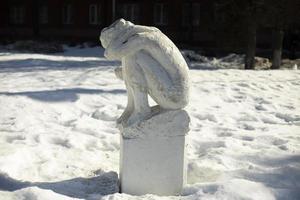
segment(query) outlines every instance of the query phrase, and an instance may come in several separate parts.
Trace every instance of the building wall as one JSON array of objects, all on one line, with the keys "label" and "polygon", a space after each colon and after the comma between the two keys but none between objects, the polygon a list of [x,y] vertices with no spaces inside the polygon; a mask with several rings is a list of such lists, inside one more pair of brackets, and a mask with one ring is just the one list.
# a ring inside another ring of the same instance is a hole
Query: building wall
[{"label": "building wall", "polygon": [[[87,41],[85,40],[97,41],[100,33],[101,29],[107,26],[117,19],[122,17],[128,20],[136,20],[138,24],[156,26],[169,37],[178,44],[183,45],[207,47],[208,48],[239,49],[244,45],[245,35],[239,28],[239,24],[232,22],[226,24],[222,20],[222,16],[217,11],[216,0],[83,0],[1,0],[0,13],[0,34],[1,38],[16,39],[39,38],[50,40],[55,39],[63,39],[79,41]],[[258,28],[258,45],[265,48],[271,48],[271,40],[269,34],[270,30],[263,28]],[[11,8],[19,6],[24,7],[24,23],[12,23],[11,18]],[[89,24],[89,10],[91,4],[96,4],[100,6],[99,16],[100,22],[96,24]],[[64,24],[62,19],[64,6],[69,4],[73,5],[73,23],[69,24]],[[167,23],[156,23],[155,11],[158,4],[163,4]],[[39,24],[39,14],[36,10],[43,5],[48,6],[48,23],[44,24]],[[295,13],[300,5],[297,4],[294,9]],[[115,12],[113,12],[113,2],[115,2]],[[295,23],[295,27],[300,27],[299,23]]]}]

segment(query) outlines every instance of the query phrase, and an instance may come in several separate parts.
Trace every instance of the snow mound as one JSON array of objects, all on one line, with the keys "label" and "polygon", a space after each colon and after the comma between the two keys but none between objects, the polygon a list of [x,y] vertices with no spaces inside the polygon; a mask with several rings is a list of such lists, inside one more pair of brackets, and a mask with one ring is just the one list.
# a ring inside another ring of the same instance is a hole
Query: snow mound
[{"label": "snow mound", "polygon": [[39,53],[56,53],[63,52],[63,47],[61,44],[52,42],[41,42],[30,40],[26,40],[24,41],[18,41],[13,44],[9,45],[8,47],[10,50],[26,52]]},{"label": "snow mound", "polygon": [[[181,51],[185,58],[191,69],[213,70],[220,69],[244,69],[244,61],[245,57],[246,56],[233,53],[228,55],[227,56],[218,58],[214,57],[207,57],[199,54],[194,51],[188,50],[183,50]],[[271,65],[271,64],[268,58],[256,57],[255,58],[255,69],[261,70],[270,69]],[[285,68],[288,66],[286,64],[282,66]],[[292,65],[290,63],[289,68],[292,68]]]}]

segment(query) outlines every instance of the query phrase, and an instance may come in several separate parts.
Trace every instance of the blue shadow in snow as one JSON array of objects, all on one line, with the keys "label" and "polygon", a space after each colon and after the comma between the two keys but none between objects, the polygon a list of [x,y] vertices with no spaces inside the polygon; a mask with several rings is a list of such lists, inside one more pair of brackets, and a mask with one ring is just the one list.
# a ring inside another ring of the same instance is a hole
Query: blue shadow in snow
[{"label": "blue shadow in snow", "polygon": [[49,90],[41,91],[35,91],[15,92],[0,92],[0,95],[11,96],[26,96],[35,100],[47,102],[61,102],[66,101],[75,102],[79,98],[78,94],[90,94],[95,95],[103,93],[116,94],[125,94],[127,90],[121,89],[105,90],[101,89],[97,89],[79,88],[68,88],[66,89]]},{"label": "blue shadow in snow", "polygon": [[28,72],[40,71],[55,70],[71,70],[89,68],[96,68],[100,70],[105,70],[113,68],[113,66],[119,66],[120,62],[115,61],[101,60],[89,60],[77,61],[79,60],[74,61],[70,60],[58,61],[43,59],[20,59],[22,60],[17,60],[1,61],[0,59],[0,73],[5,73]]},{"label": "blue shadow in snow", "polygon": [[88,195],[93,194],[106,195],[115,193],[119,192],[119,185],[118,174],[115,172],[112,171],[108,172],[104,172],[100,175],[88,178],[84,178],[80,177],[62,181],[54,182],[34,182],[22,181],[16,180],[10,177],[6,174],[0,172],[0,191],[10,191],[12,192],[21,189],[29,187],[37,187],[41,189],[52,190],[53,192],[68,196],[74,198],[78,198],[83,199],[87,197]]}]

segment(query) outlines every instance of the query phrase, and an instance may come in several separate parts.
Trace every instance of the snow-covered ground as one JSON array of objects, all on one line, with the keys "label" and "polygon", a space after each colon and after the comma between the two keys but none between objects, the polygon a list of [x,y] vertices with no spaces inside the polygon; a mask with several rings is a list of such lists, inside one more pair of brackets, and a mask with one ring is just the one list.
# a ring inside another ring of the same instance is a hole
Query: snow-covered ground
[{"label": "snow-covered ground", "polygon": [[[242,199],[264,200],[279,199],[296,200],[300,198],[300,70],[254,71],[228,69],[210,70],[190,70],[192,88],[190,104],[187,109],[192,119],[191,130],[187,137],[188,183],[181,197],[161,197],[153,195],[133,196],[118,193],[117,177],[119,161],[119,134],[114,122],[122,112],[126,104],[126,91],[123,83],[114,76],[113,69],[121,63],[107,61],[103,56],[103,50],[99,48],[70,48],[64,53],[51,55],[20,53],[14,53],[2,50],[0,54],[0,199],[36,200],[89,199],[117,200],[124,199],[164,200],[169,199],[183,200]],[[222,59],[214,61],[217,67],[222,65]]]}]

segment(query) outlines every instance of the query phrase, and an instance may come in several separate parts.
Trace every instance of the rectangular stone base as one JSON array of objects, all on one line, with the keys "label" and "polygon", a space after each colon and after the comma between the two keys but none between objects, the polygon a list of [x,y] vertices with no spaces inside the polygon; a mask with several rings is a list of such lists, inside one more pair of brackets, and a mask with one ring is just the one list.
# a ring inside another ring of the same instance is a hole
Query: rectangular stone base
[{"label": "rectangular stone base", "polygon": [[121,147],[120,172],[121,192],[136,195],[150,194],[165,195],[180,195],[182,188],[186,181],[185,150],[185,136],[161,137],[153,137],[129,139],[123,138],[121,135]]}]

